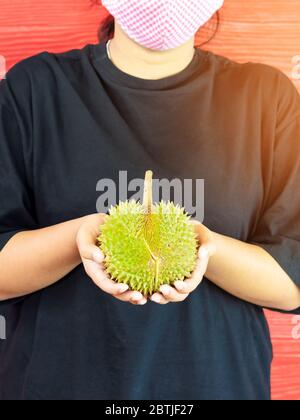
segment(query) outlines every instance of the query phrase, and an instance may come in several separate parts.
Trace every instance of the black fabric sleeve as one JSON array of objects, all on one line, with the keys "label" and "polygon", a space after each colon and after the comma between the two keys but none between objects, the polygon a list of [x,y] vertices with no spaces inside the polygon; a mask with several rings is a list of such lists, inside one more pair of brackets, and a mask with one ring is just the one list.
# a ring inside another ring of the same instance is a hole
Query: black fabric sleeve
[{"label": "black fabric sleeve", "polygon": [[[33,170],[32,151],[29,114],[31,109],[30,102],[30,91],[29,81],[21,66],[17,66],[14,70],[9,73],[6,79],[0,82],[0,252],[11,238],[18,232],[35,229],[37,226],[34,209],[34,195],[32,185],[32,176]],[[0,309],[7,305],[14,304],[25,299],[21,297],[0,303]]]},{"label": "black fabric sleeve", "polygon": [[[20,114],[20,107],[16,100],[18,97],[16,92],[15,95],[10,87],[10,77],[0,83],[0,199],[0,251],[13,235],[22,230],[28,230],[36,228],[36,224],[34,214],[34,196],[32,188],[30,184],[32,180],[31,172],[32,162],[30,158],[31,152],[30,141],[27,137],[28,132],[23,123],[25,116]],[[28,100],[28,108],[31,104]]]},{"label": "black fabric sleeve", "polygon": [[[298,92],[292,83],[286,76],[282,76],[281,87],[281,91],[279,98],[276,137],[273,147],[272,153],[274,157],[271,187],[266,201],[266,205],[255,232],[250,242],[257,244],[266,250],[279,264],[297,285],[300,287],[300,97]],[[292,313],[300,313],[300,308]]]}]

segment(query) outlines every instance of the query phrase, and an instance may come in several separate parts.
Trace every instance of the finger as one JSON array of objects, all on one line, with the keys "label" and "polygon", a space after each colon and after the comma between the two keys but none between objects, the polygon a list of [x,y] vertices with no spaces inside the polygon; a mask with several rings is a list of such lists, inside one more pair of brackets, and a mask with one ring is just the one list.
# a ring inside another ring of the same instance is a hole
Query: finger
[{"label": "finger", "polygon": [[105,222],[105,215],[99,214],[101,215],[97,215],[96,221],[94,217],[91,224],[85,224],[84,228],[80,229],[77,236],[77,242],[78,248],[82,258],[93,260],[97,262],[103,262],[103,256],[97,244],[97,237],[100,233],[100,229],[101,225]]},{"label": "finger", "polygon": [[86,236],[83,240],[82,237],[78,243],[78,245],[79,251],[82,259],[86,259],[96,261],[94,262],[102,263],[104,260],[104,256],[99,247],[94,243],[92,242],[95,242],[95,237],[90,237],[90,239],[89,240]]},{"label": "finger", "polygon": [[140,292],[128,291],[129,287],[128,285],[121,283],[117,283],[109,277],[99,264],[93,263],[87,263],[88,267],[89,266],[86,270],[89,275],[98,287],[105,292],[124,302],[129,302],[136,305],[144,305],[148,301]]},{"label": "finger", "polygon": [[165,299],[163,295],[160,293],[156,293],[152,295],[150,299],[155,303],[163,305],[169,304],[170,303],[169,300]]},{"label": "finger", "polygon": [[108,276],[104,270],[103,270],[102,266],[93,261],[87,260],[83,262],[87,273],[98,287],[105,292],[112,295],[118,295],[123,293],[127,291],[129,287],[125,284],[121,284],[117,283],[110,278]]},{"label": "finger", "polygon": [[104,256],[100,249],[95,243],[95,237],[91,235],[91,236],[87,235],[87,233],[81,233],[79,238],[78,239],[78,246],[81,257],[82,258],[95,261],[95,262],[102,263],[104,259]]},{"label": "finger", "polygon": [[172,287],[168,285],[164,285],[160,287],[160,291],[162,294],[164,298],[170,302],[181,302],[185,300],[188,296],[188,294],[180,293],[173,287]]},{"label": "finger", "polygon": [[[191,280],[199,281],[201,282],[207,270],[208,265],[210,257],[209,251],[206,245],[202,246],[201,246],[198,252],[198,256],[196,268],[191,277]],[[189,281],[189,280],[190,279],[186,280]]]},{"label": "finger", "polygon": [[197,263],[195,271],[192,274],[190,278],[184,281],[175,281],[174,285],[178,292],[184,294],[188,293],[192,293],[200,285],[207,270],[208,265],[209,261],[209,256],[208,251],[205,246],[199,248]]},{"label": "finger", "polygon": [[93,261],[99,264],[102,264],[104,262],[105,258],[105,257],[101,250],[96,246],[92,246],[90,252],[91,252],[91,256]]},{"label": "finger", "polygon": [[105,224],[106,220],[108,216],[107,214],[103,213],[98,213],[99,218],[99,222],[100,226],[104,224]]},{"label": "finger", "polygon": [[124,293],[123,294],[114,296],[114,297],[123,302],[127,302],[136,305],[145,305],[147,302],[147,298],[146,298],[139,292],[132,291],[128,291]]}]

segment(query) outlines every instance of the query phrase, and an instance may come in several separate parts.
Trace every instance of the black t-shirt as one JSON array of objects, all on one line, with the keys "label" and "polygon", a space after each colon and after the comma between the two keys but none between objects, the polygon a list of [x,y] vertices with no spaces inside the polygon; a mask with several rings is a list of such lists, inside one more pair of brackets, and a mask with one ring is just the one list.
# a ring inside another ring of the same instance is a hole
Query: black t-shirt
[{"label": "black t-shirt", "polygon": [[[127,173],[128,181],[143,178],[145,170],[152,169],[157,179],[205,179],[205,224],[212,230],[241,240],[261,244],[278,262],[300,287],[300,97],[292,83],[283,73],[271,67],[256,63],[240,64],[221,56],[198,50],[189,66],[179,74],[159,80],[143,80],[124,73],[109,60],[104,45],[90,45],[82,49],[60,54],[43,53],[20,63],[12,69],[0,86],[0,243],[1,249],[16,232],[41,228],[96,212],[102,179],[112,179],[118,186],[120,170]],[[215,400],[238,399],[268,399],[270,395],[270,369],[272,350],[268,328],[262,308],[237,299],[206,280],[185,302],[161,306],[151,302],[141,308],[122,303],[98,289],[79,266],[62,280],[47,289],[23,298],[1,303],[0,312],[7,319],[7,340],[0,343],[0,399],[204,399]]]}]

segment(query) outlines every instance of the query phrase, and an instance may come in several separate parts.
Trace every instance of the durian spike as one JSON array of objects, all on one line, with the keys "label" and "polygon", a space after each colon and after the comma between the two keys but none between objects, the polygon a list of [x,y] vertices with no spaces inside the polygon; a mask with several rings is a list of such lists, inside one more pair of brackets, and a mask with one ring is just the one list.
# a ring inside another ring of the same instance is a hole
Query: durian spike
[{"label": "durian spike", "polygon": [[153,172],[149,170],[149,171],[146,172],[145,178],[144,189],[143,206],[145,209],[147,214],[151,214],[153,210]]}]

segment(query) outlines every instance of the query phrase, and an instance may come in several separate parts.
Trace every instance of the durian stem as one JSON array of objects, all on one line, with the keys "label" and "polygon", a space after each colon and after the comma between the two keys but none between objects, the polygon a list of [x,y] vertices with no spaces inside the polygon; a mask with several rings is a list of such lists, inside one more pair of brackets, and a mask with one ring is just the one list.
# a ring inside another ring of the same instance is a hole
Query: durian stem
[{"label": "durian stem", "polygon": [[[153,210],[153,172],[149,170],[146,173],[145,178],[144,189],[143,206],[145,210],[146,216],[146,227],[147,225],[147,219],[151,221]],[[155,269],[154,288],[156,288],[159,283],[160,265],[160,261],[158,257],[154,255],[145,237],[144,238],[145,244],[152,259],[155,265]]]},{"label": "durian stem", "polygon": [[145,209],[147,214],[151,214],[152,213],[153,205],[153,172],[151,171],[147,171],[145,177],[144,190],[143,205]]}]

